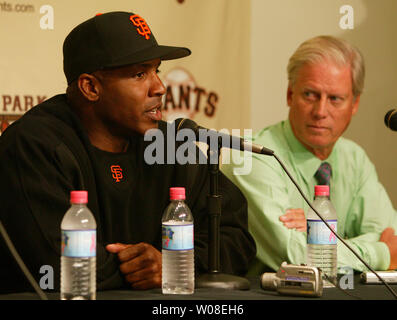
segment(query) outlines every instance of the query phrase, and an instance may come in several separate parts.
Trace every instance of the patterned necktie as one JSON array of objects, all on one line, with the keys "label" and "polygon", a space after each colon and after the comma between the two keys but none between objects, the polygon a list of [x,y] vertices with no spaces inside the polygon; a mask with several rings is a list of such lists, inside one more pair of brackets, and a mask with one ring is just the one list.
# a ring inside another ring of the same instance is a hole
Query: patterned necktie
[{"label": "patterned necktie", "polygon": [[315,174],[315,177],[319,185],[330,185],[330,181],[332,173],[332,169],[330,164],[326,162],[323,162],[320,166]]}]

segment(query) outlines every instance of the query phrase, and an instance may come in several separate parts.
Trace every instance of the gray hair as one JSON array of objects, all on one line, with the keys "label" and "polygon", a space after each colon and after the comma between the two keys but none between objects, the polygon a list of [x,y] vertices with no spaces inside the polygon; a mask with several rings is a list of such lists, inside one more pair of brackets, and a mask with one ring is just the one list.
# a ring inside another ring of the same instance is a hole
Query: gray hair
[{"label": "gray hair", "polygon": [[346,41],[341,39],[330,36],[318,36],[302,43],[290,58],[287,69],[288,75],[288,79],[291,85],[295,83],[299,70],[305,63],[317,63],[325,60],[329,60],[341,65],[350,65],[351,69],[353,95],[356,97],[362,93],[364,87],[365,69],[364,58],[359,50]]}]

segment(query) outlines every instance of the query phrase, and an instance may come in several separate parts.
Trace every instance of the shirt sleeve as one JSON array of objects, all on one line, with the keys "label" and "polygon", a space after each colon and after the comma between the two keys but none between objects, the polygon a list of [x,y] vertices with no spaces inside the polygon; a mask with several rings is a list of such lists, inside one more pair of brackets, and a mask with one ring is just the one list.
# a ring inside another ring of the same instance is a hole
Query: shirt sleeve
[{"label": "shirt sleeve", "polygon": [[[385,228],[390,227],[397,231],[397,225],[396,220],[397,214],[388,196],[386,191],[378,179],[375,167],[363,151],[357,159],[356,171],[355,176],[357,180],[354,193],[350,207],[348,209],[345,227],[345,233],[346,241],[374,270],[387,270],[390,264],[390,253],[386,244],[379,241],[380,235]],[[363,263],[345,246],[341,242],[338,245],[338,264],[341,266],[349,266],[356,270],[363,271],[367,269]]]},{"label": "shirt sleeve", "polygon": [[[231,165],[226,164],[221,167],[223,171],[242,191],[247,199],[248,203],[249,218],[248,222],[250,231],[256,241],[257,251],[257,259],[266,266],[276,271],[283,261],[294,264],[306,263],[306,233],[286,228],[278,218],[288,209],[292,207],[289,198],[288,184],[286,184],[286,176],[281,169],[275,159],[245,153],[243,165],[247,168],[243,170],[241,166],[235,164]],[[241,158],[242,153],[232,152],[231,162]]]}]

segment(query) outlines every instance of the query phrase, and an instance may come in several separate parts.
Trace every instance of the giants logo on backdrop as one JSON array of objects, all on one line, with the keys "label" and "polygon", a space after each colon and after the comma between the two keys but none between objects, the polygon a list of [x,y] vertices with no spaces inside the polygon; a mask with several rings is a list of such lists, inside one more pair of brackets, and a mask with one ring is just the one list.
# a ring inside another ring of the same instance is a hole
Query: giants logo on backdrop
[{"label": "giants logo on backdrop", "polygon": [[23,114],[34,106],[44,101],[47,97],[44,95],[14,95],[4,94],[0,96],[0,136],[10,124],[20,118]]},{"label": "giants logo on backdrop", "polygon": [[202,114],[209,118],[215,117],[215,115],[219,98],[218,94],[206,88],[200,87],[196,82],[192,75],[185,69],[178,67],[169,71],[163,78],[163,82],[167,89],[166,93],[163,98],[163,109],[162,111],[164,120],[171,122],[178,118],[188,118],[192,119],[199,114]]}]

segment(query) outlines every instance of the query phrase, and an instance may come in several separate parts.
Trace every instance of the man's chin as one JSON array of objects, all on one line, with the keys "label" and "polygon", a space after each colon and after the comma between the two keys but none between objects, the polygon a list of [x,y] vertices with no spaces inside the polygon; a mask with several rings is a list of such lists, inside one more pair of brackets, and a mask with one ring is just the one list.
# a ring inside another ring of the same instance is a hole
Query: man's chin
[{"label": "man's chin", "polygon": [[314,140],[309,140],[304,143],[305,148],[320,158],[327,157],[329,156],[332,151],[333,147],[335,143],[331,143],[329,140],[313,139]]},{"label": "man's chin", "polygon": [[158,129],[159,124],[158,126],[159,121],[152,120],[150,124],[146,125],[141,128],[138,128],[137,132],[136,130],[136,134],[143,136],[150,130],[154,129]]}]

